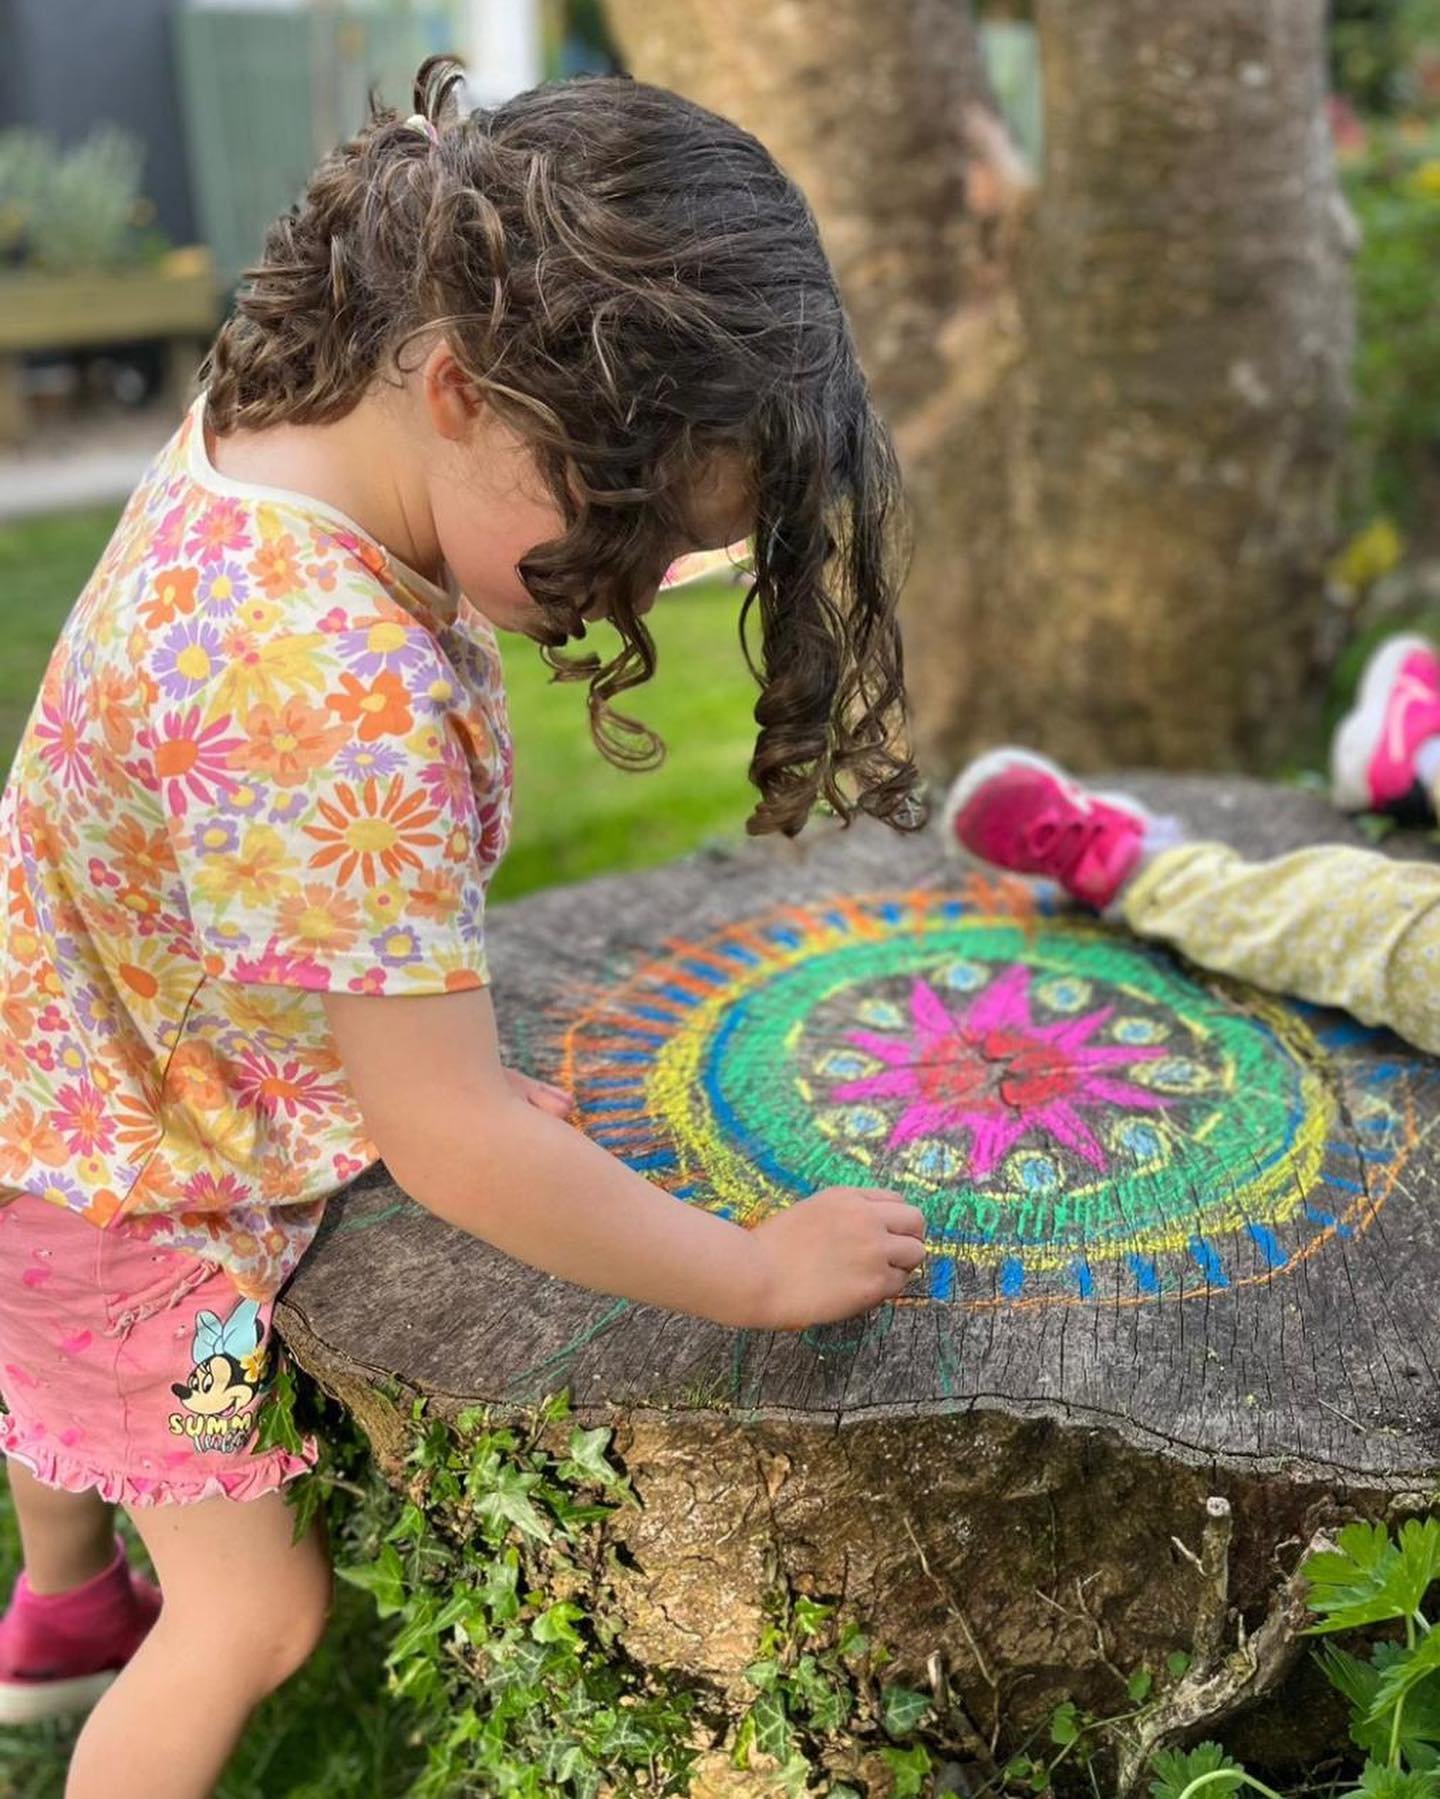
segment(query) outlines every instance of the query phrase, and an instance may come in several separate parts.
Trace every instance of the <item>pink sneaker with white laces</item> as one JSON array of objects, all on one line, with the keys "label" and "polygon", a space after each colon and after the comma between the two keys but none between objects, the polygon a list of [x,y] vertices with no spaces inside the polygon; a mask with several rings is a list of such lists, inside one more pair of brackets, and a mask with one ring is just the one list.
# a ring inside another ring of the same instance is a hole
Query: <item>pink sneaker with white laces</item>
[{"label": "pink sneaker with white laces", "polygon": [[1362,674],[1354,707],[1341,723],[1331,745],[1332,798],[1337,807],[1345,811],[1402,810],[1433,816],[1433,803],[1418,781],[1414,757],[1425,740],[1440,736],[1440,654],[1432,643],[1417,635],[1401,635],[1387,641],[1371,656]]},{"label": "pink sneaker with white laces", "polygon": [[0,1620],[0,1725],[19,1725],[90,1710],[138,1648],[160,1611],[160,1591],[130,1569],[121,1540],[116,1538],[116,1557],[105,1571],[83,1586],[53,1595],[35,1595],[23,1572],[18,1577],[9,1608]]},{"label": "pink sneaker with white laces", "polygon": [[1099,911],[1109,906],[1141,861],[1146,831],[1157,822],[1140,802],[1118,794],[1099,794],[1083,788],[1047,759],[1025,750],[1005,748],[981,757],[960,775],[952,789],[945,810],[945,832],[974,855],[1004,870],[1054,880],[1073,898]]}]

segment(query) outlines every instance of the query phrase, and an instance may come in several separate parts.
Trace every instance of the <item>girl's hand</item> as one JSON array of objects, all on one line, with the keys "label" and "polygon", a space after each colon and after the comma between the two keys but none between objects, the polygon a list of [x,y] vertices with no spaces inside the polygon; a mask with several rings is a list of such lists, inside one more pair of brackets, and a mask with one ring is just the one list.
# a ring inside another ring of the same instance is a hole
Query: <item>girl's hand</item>
[{"label": "girl's hand", "polygon": [[825,1189],[768,1217],[749,1232],[762,1263],[757,1316],[750,1327],[789,1331],[852,1317],[902,1293],[911,1272],[924,1261],[924,1215],[890,1191],[838,1187]]},{"label": "girl's hand", "polygon": [[532,1078],[514,1069],[506,1068],[504,1072],[506,1080],[515,1092],[529,1104],[558,1118],[566,1119],[574,1112],[575,1104],[573,1095],[561,1087]]}]

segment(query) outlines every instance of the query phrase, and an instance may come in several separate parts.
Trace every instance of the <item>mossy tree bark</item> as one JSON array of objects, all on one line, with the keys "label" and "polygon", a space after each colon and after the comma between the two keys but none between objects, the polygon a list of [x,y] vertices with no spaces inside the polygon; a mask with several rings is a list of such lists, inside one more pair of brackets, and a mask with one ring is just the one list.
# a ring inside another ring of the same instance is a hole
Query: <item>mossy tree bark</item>
[{"label": "mossy tree bark", "polygon": [[608,0],[608,12],[633,72],[684,92],[757,131],[812,197],[878,397],[900,440],[920,528],[905,608],[917,736],[924,761],[943,774],[977,746],[1018,737],[1076,764],[1241,767],[1272,763],[1296,743],[1325,653],[1322,565],[1331,544],[1352,327],[1346,264],[1351,228],[1335,182],[1324,110],[1324,0],[1036,0],[1045,92],[1045,160],[1037,182],[1024,170],[987,93],[973,22],[963,0],[797,0],[756,9],[732,0]]}]

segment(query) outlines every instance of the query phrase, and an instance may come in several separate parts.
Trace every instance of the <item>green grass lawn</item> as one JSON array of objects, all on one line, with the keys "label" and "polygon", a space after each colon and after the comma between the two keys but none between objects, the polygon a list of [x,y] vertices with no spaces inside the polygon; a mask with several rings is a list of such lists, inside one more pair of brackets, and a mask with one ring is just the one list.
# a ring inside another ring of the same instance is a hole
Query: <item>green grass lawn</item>
[{"label": "green grass lawn", "polygon": [[[516,752],[516,827],[511,850],[495,881],[494,898],[511,900],[534,888],[608,871],[656,864],[741,827],[753,797],[744,775],[753,741],[754,686],[739,654],[735,590],[695,588],[663,602],[652,619],[660,649],[660,673],[630,705],[670,746],[665,766],[651,775],[626,775],[604,763],[588,740],[582,687],[554,687],[533,646],[514,638],[505,644]],[[259,1713],[219,1792],[222,1799],[389,1799],[406,1791],[420,1752],[406,1740],[404,1716],[384,1698],[381,1642],[369,1596],[342,1586],[329,1639],[316,1659]],[[0,772],[8,769],[57,633],[107,540],[114,510],[82,513],[0,527]],[[0,1792],[18,1799],[50,1799],[61,1790],[69,1737],[49,1728],[0,1732]],[[19,1557],[13,1519],[0,1481],[0,1598],[8,1591]]]}]

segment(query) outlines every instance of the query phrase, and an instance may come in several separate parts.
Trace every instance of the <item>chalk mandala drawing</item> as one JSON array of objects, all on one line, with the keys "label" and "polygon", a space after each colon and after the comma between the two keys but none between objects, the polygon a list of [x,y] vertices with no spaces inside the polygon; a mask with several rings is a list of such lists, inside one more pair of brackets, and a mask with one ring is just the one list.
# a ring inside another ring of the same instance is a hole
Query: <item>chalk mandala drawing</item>
[{"label": "chalk mandala drawing", "polygon": [[595,994],[567,1030],[564,1068],[589,1134],[680,1198],[745,1222],[829,1184],[894,1187],[926,1213],[927,1258],[914,1299],[978,1305],[1136,1303],[1270,1281],[1332,1242],[1361,1232],[1399,1176],[1417,1135],[1401,1079],[1415,1064],[1354,1051],[1376,1037],[1338,1016],[1200,984],[1163,952],[1063,911],[1019,883],[974,879],[959,893],[883,894],[780,909],[690,943],[676,942],[617,986]]}]

